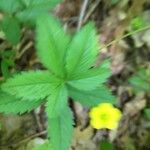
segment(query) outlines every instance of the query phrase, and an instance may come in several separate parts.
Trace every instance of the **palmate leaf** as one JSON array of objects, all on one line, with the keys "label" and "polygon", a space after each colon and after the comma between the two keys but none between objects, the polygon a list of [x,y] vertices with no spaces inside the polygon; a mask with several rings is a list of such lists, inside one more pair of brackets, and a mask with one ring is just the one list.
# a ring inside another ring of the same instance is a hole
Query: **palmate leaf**
[{"label": "palmate leaf", "polygon": [[100,67],[92,69],[86,70],[88,71],[77,73],[79,74],[74,74],[72,77],[71,81],[66,82],[73,87],[77,88],[78,89],[87,91],[96,89],[97,87],[105,82],[106,82],[107,79],[110,75],[111,74],[109,66],[109,61],[107,60],[103,62]]},{"label": "palmate leaf", "polygon": [[73,134],[73,116],[71,110],[67,107],[63,109],[61,113],[57,118],[53,118],[49,117],[49,114],[47,114],[48,116],[48,122],[50,125],[48,127],[48,133],[50,138],[50,142],[53,150],[69,150],[70,145],[72,136]]},{"label": "palmate leaf", "polygon": [[107,87],[103,86],[91,91],[85,91],[76,89],[70,86],[68,87],[69,91],[69,96],[83,105],[89,107],[93,107],[99,104],[100,103],[108,102],[109,103],[115,103],[115,98],[108,89]]},{"label": "palmate leaf", "polygon": [[[47,99],[46,107],[46,111],[48,118],[48,133],[50,138],[50,142],[54,150],[69,150],[72,135],[73,127],[73,117],[72,113],[67,105],[68,94],[74,99],[79,101],[83,104],[90,107],[96,105],[100,102],[112,101],[112,96],[102,84],[106,81],[110,74],[109,66],[108,62],[104,62],[100,67],[91,69],[92,66],[96,58],[98,52],[97,41],[96,35],[94,27],[91,23],[86,26],[79,32],[75,36],[71,42],[71,38],[65,34],[60,24],[57,20],[47,15],[39,18],[37,22],[37,52],[38,56],[43,64],[51,72],[41,71],[31,71],[22,73],[19,75],[15,75],[14,78],[9,79],[2,85],[2,89],[6,92],[16,96],[17,97],[22,99],[21,102],[27,102],[26,98],[31,106],[33,101],[34,104],[39,102],[43,99]],[[21,103],[14,103],[20,107]],[[24,104],[25,106],[28,104]]]},{"label": "palmate leaf", "polygon": [[57,20],[52,17],[46,15],[46,16],[39,18],[37,24],[37,52],[38,56],[45,67],[46,67],[50,70],[57,75],[61,77],[64,76],[64,61],[66,53],[66,50],[68,46],[68,44],[70,40],[69,36],[65,35],[65,34],[60,24]]},{"label": "palmate leaf", "polygon": [[43,102],[43,100],[35,101],[22,100],[15,97],[11,95],[5,93],[1,91],[0,92],[0,112],[3,113],[7,114],[11,113],[15,114],[19,113],[20,114],[31,111],[32,110],[36,108],[42,104]]},{"label": "palmate leaf", "polygon": [[66,87],[63,85],[60,86],[59,85],[47,99],[48,100],[47,104],[47,108],[46,110],[49,116],[49,117],[53,118],[58,116],[60,115],[62,110],[63,110],[67,103],[68,97],[68,95]]},{"label": "palmate leaf", "polygon": [[55,7],[58,3],[62,1],[63,0],[19,0],[27,7],[24,10],[17,13],[17,17],[21,22],[30,23],[35,25],[36,20],[40,15],[45,13],[49,11],[51,9]]},{"label": "palmate leaf", "polygon": [[75,73],[78,73],[86,70],[90,68],[94,63],[96,59],[96,57],[98,53],[98,40],[96,35],[96,31],[94,25],[91,23],[89,23],[75,35],[70,45],[69,46],[66,61],[66,65],[67,71],[69,75],[70,76],[71,76]]},{"label": "palmate leaf", "polygon": [[4,82],[2,85],[2,90],[12,95],[14,95],[19,98],[30,100],[34,100],[35,101],[40,99],[44,99],[46,97],[50,95],[54,88],[55,89],[60,83],[60,81],[55,77],[46,71],[30,71],[28,72],[22,72],[21,74],[15,75],[14,76],[14,77],[7,80],[5,84]]}]

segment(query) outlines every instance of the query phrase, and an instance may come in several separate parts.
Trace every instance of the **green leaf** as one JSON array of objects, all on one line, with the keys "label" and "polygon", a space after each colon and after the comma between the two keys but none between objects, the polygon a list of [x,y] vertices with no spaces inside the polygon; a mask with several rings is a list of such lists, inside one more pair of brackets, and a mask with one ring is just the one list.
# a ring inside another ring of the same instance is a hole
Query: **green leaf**
[{"label": "green leaf", "polygon": [[65,34],[63,30],[63,29],[58,21],[52,17],[45,15],[47,16],[44,16],[39,19],[38,18],[37,27],[37,50],[38,56],[45,67],[46,67],[54,73],[59,76],[64,76],[64,65],[65,61],[64,61],[66,53],[66,49],[67,49],[70,38],[67,36]]},{"label": "green leaf", "polygon": [[109,63],[108,59],[107,61],[104,61],[101,65],[101,66],[95,69],[94,67],[94,69],[90,69],[85,72],[81,72],[77,74],[75,74],[73,75],[71,81],[66,82],[73,87],[77,88],[78,89],[87,91],[92,90],[96,88],[100,85],[104,83],[110,75]]},{"label": "green leaf", "polygon": [[10,77],[9,66],[9,65],[5,59],[1,61],[1,71],[4,78],[6,78]]},{"label": "green leaf", "polygon": [[67,107],[63,109],[61,113],[57,118],[53,118],[49,117],[49,114],[47,114],[48,116],[48,125],[49,123],[48,130],[48,134],[50,138],[50,142],[52,146],[52,149],[55,150],[69,150],[72,136],[73,134],[73,116],[71,110]]},{"label": "green leaf", "polygon": [[94,25],[91,23],[89,23],[75,35],[71,43],[68,48],[67,59],[66,65],[67,71],[70,76],[76,72],[76,73],[84,71],[88,69],[93,65],[96,60],[96,57],[98,53],[98,40],[96,35],[96,31]]},{"label": "green leaf", "polygon": [[114,5],[120,2],[122,0],[111,0],[111,3]]},{"label": "green leaf", "polygon": [[19,0],[0,0],[0,11],[1,11],[12,14],[12,13],[16,12],[22,8],[22,6]]},{"label": "green leaf", "polygon": [[12,113],[15,114],[20,113],[20,114],[31,111],[32,110],[36,108],[44,102],[42,100],[36,101],[31,101],[23,100],[16,98],[13,96],[5,93],[1,91],[0,92],[0,112],[2,112],[6,114]]},{"label": "green leaf", "polygon": [[47,13],[48,13],[49,10],[53,8],[60,2],[62,1],[60,0],[23,0],[23,2],[26,7],[27,8],[17,14],[17,18],[22,22],[28,23],[29,25],[29,23],[33,25],[35,25],[36,21],[40,15]]},{"label": "green leaf", "polygon": [[72,75],[72,77],[68,80],[76,80],[90,78],[95,76],[99,76],[100,75],[103,80],[102,82],[101,80],[101,83],[105,82],[107,78],[111,75],[110,65],[110,61],[108,60],[106,60],[102,62],[97,68],[93,68],[85,71],[82,71],[78,73],[74,73],[74,75]]},{"label": "green leaf", "polygon": [[28,6],[33,7],[35,7],[40,8],[38,7],[48,10],[54,8],[56,5],[63,1],[64,0],[30,0],[30,5]]},{"label": "green leaf", "polygon": [[101,141],[100,144],[100,150],[114,150],[112,143],[111,143],[107,141]]},{"label": "green leaf", "polygon": [[100,84],[98,81],[100,80],[101,76],[99,75],[100,76],[96,76],[83,79],[77,80],[75,80],[67,82],[69,86],[70,84],[71,86],[80,90],[82,90],[87,91],[92,90],[98,87]]},{"label": "green leaf", "polygon": [[59,116],[62,110],[63,110],[67,103],[68,97],[68,95],[66,87],[63,85],[60,86],[59,85],[47,99],[48,100],[47,105],[47,112],[50,118],[51,116],[51,118]]},{"label": "green leaf", "polygon": [[150,74],[149,74],[147,70],[146,72],[146,69],[141,68],[136,75],[133,75],[129,80],[130,84],[135,88],[135,90],[139,91],[140,90],[144,90],[149,91],[150,89],[150,82],[149,77],[150,79]]},{"label": "green leaf", "polygon": [[20,29],[20,25],[19,23],[15,18],[11,17],[4,17],[4,19],[2,21],[2,30],[3,30],[8,41],[15,45],[19,43],[18,42],[20,41],[21,32]]},{"label": "green leaf", "polygon": [[47,7],[44,9],[51,8],[55,7],[58,3],[62,2],[62,0],[20,0],[27,8],[30,7],[38,7],[36,6],[40,7],[38,6],[45,7]]},{"label": "green leaf", "polygon": [[90,91],[85,91],[76,89],[70,86],[68,88],[69,92],[69,96],[83,105],[88,107],[92,107],[97,105],[101,103],[113,103],[114,105],[115,101],[115,98],[111,93],[108,88],[105,87],[105,86],[97,88],[97,89]]},{"label": "green leaf", "polygon": [[14,61],[12,60],[15,56],[15,51],[7,49],[8,50],[2,51],[0,53],[0,57],[1,55],[3,59],[11,59],[13,63],[9,63],[12,64],[14,64]]},{"label": "green leaf", "polygon": [[21,2],[26,9],[29,5],[30,5],[31,1],[32,0],[19,0],[20,2],[20,4]]},{"label": "green leaf", "polygon": [[137,30],[143,27],[144,26],[144,22],[142,17],[138,16],[140,17],[136,17],[132,19],[130,25],[131,23],[131,27],[133,30]]},{"label": "green leaf", "polygon": [[150,108],[146,108],[145,110],[144,108],[144,113],[147,118],[150,119]]},{"label": "green leaf", "polygon": [[30,71],[28,72],[22,72],[21,74],[15,75],[14,76],[14,77],[7,80],[5,84],[4,82],[2,85],[2,89],[6,92],[12,95],[15,95],[16,97],[31,100],[36,100],[43,99],[51,94],[54,88],[55,89],[60,83],[60,82],[57,78],[53,76],[49,73],[46,71]]},{"label": "green leaf", "polygon": [[150,83],[147,82],[143,80],[139,77],[137,76],[133,76],[135,77],[130,78],[129,82],[137,89],[140,90],[150,90]]}]

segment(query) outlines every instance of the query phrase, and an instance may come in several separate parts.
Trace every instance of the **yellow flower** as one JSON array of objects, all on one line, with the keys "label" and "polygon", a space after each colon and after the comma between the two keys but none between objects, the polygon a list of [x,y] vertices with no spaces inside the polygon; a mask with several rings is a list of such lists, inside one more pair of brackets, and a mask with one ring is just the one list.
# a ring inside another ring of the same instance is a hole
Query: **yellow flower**
[{"label": "yellow flower", "polygon": [[119,120],[120,120],[121,116],[121,111],[118,109],[114,107],[113,106],[112,104],[108,103],[103,103],[101,104],[96,107],[92,108],[89,114],[91,120],[90,121],[91,126],[96,129],[103,129],[101,128],[113,129],[117,128]]}]

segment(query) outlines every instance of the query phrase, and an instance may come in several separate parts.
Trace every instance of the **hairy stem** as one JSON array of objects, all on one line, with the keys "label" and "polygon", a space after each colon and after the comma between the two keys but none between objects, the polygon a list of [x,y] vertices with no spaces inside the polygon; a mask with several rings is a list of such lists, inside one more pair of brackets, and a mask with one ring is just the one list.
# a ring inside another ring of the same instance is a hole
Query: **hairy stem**
[{"label": "hairy stem", "polygon": [[100,48],[101,49],[106,48],[116,43],[125,38],[129,36],[140,32],[145,30],[149,30],[150,29],[150,25],[146,26],[137,30],[130,32],[121,37],[118,38],[107,44]]}]

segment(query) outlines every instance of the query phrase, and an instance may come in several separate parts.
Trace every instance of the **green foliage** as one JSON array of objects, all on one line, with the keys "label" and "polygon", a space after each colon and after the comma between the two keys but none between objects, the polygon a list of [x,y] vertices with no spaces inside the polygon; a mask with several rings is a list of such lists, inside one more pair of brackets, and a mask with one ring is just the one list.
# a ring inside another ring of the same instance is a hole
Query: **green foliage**
[{"label": "green foliage", "polygon": [[68,79],[70,80],[72,81],[68,81],[68,85],[72,85],[71,86],[76,88],[80,90],[80,89],[82,90],[89,91],[95,89],[100,85],[98,84],[103,84],[107,79],[110,75],[109,63],[108,61],[104,61],[101,65],[101,66],[95,69],[94,67],[94,69],[90,69],[83,72],[82,73],[82,68],[81,71],[77,74],[76,72],[73,76],[72,74],[72,79]]},{"label": "green foliage", "polygon": [[114,5],[120,2],[122,0],[111,0],[111,3]]},{"label": "green foliage", "polygon": [[144,113],[147,118],[150,119],[150,108],[146,108],[145,110],[144,108]]},{"label": "green foliage", "polygon": [[8,63],[10,62],[6,60],[2,60],[1,63],[1,70],[4,77],[6,78],[10,77],[9,68],[9,66],[12,64]]},{"label": "green foliage", "polygon": [[67,107],[65,107],[59,116],[55,117],[56,118],[51,118],[51,116],[48,117],[48,122],[50,125],[48,128],[48,132],[50,133],[51,143],[53,149],[56,150],[69,150],[70,145],[73,132],[73,116],[71,110]]},{"label": "green foliage", "polygon": [[61,0],[6,0],[1,0],[0,3],[0,12],[4,13],[4,16],[2,21],[1,22],[2,29],[8,41],[12,43],[14,45],[18,44],[21,34],[20,29],[22,25],[23,24],[31,26],[34,26],[38,17],[41,15],[46,14],[48,14],[48,11],[55,7]]},{"label": "green foliage", "polygon": [[79,90],[70,86],[69,89],[69,96],[73,98],[73,99],[78,101],[79,102],[83,105],[89,107],[93,107],[99,104],[100,103],[108,102],[109,103],[115,103],[115,97],[113,96],[112,95],[107,87],[104,86],[96,88],[96,89],[89,91],[87,91]]},{"label": "green foliage", "polygon": [[[130,84],[134,87],[135,92],[144,91],[146,91],[149,95],[150,87],[150,73],[149,69],[141,68],[138,72],[129,79]],[[145,108],[144,110],[144,114],[146,117],[146,118],[150,119],[150,108]]]},{"label": "green foliage", "polygon": [[2,85],[3,90],[8,92],[10,94],[15,96],[19,98],[31,100],[36,100],[43,99],[48,96],[50,95],[53,90],[54,89],[59,85],[60,81],[54,76],[49,73],[50,72],[44,71],[30,71],[28,72],[23,72],[19,74],[15,75],[14,76],[14,77],[7,80],[7,82]]},{"label": "green foliage", "polygon": [[2,30],[3,30],[8,41],[12,43],[14,45],[16,45],[20,40],[20,34],[21,36],[20,32],[21,33],[20,29],[20,25],[18,21],[18,19],[17,21],[14,17],[10,17],[6,16],[2,21]]},{"label": "green foliage", "polygon": [[[83,72],[90,68],[93,64],[98,53],[98,40],[96,37],[96,31],[94,25],[91,23],[89,23],[80,31],[76,33],[76,34],[72,40],[68,48],[68,52],[66,60],[66,67],[69,78],[73,77],[72,76],[72,74],[80,73],[82,69]],[[77,59],[74,59],[75,58]]]},{"label": "green foliage", "polygon": [[[100,66],[96,68],[92,68],[96,60],[96,56],[98,53],[98,42],[94,25],[90,23],[83,27],[83,29],[75,34],[75,36],[70,36],[65,33],[59,21],[47,15],[45,15],[37,21],[37,36],[36,41],[37,53],[39,58],[48,71],[35,71],[23,72],[19,74],[15,75],[2,84],[2,89],[3,91],[12,95],[21,100],[11,101],[17,107],[21,107],[17,109],[22,113],[21,106],[19,105],[23,104],[26,109],[27,111],[32,109],[36,107],[45,102],[46,104],[46,111],[48,119],[48,134],[50,138],[51,143],[54,150],[68,150],[70,145],[73,129],[73,116],[68,106],[68,98],[69,96],[85,105],[90,107],[96,105],[101,102],[113,102],[114,98],[109,91],[104,85],[104,83],[110,75],[109,64],[108,60],[103,62]],[[29,105],[29,109],[26,108],[27,104]],[[5,108],[2,110],[5,111]],[[26,104],[22,103],[26,102]],[[7,113],[7,107],[6,110]]]},{"label": "green foliage", "polygon": [[150,79],[149,81],[150,76],[150,72],[147,70],[142,68],[142,69],[139,70],[137,74],[136,72],[136,75],[133,75],[129,80],[130,84],[133,86],[136,91],[142,90],[149,91],[150,89]]},{"label": "green foliage", "polygon": [[109,60],[106,60],[102,62],[101,65],[96,68],[88,69],[86,71],[82,71],[82,70],[78,73],[74,73],[71,78],[72,79],[67,79],[70,80],[77,80],[89,78],[94,77],[101,75],[101,80],[98,82],[103,83],[105,80],[106,82],[106,80],[111,74],[109,66],[110,66]]},{"label": "green foliage", "polygon": [[142,17],[136,17],[132,19],[131,22],[131,27],[133,30],[137,30],[143,27],[144,25],[144,23]]},{"label": "green foliage", "polygon": [[1,0],[0,3],[0,11],[10,14],[16,13],[18,11],[22,9],[22,6],[20,0],[6,0],[8,1],[4,0]]},{"label": "green foliage", "polygon": [[67,104],[67,101],[68,95],[66,87],[63,85],[61,85],[57,87],[53,92],[47,99],[48,100],[47,105],[47,112],[49,116],[49,117],[53,118],[57,118],[56,117],[61,115],[62,112],[65,108]]},{"label": "green foliage", "polygon": [[100,144],[100,150],[114,150],[112,143],[111,143],[107,141],[101,141]]},{"label": "green foliage", "polygon": [[70,40],[69,36],[64,33],[63,29],[58,21],[52,17],[49,17],[48,15],[44,17],[42,17],[40,18],[37,23],[37,53],[41,61],[44,65],[46,67],[53,73],[61,77],[64,77],[65,72],[64,67],[65,64],[64,59],[66,54],[66,50],[69,44]]},{"label": "green foliage", "polygon": [[6,114],[12,113],[15,114],[19,113],[21,114],[25,112],[29,112],[35,108],[36,108],[41,104],[43,103],[43,100],[36,101],[36,102],[34,101],[22,100],[15,97],[0,90],[0,98],[1,96],[0,103],[0,112],[2,112]]},{"label": "green foliage", "polygon": [[45,14],[46,13],[51,9],[55,7],[56,5],[62,1],[63,0],[20,0],[22,3],[24,7],[24,9],[16,14],[16,16],[21,22],[35,24],[36,19],[41,15]]},{"label": "green foliage", "polygon": [[6,79],[11,76],[9,69],[11,67],[15,67],[14,58],[14,52],[10,50],[4,50],[6,51],[1,51],[0,54],[1,64],[0,65],[1,67],[1,71],[4,78]]}]

